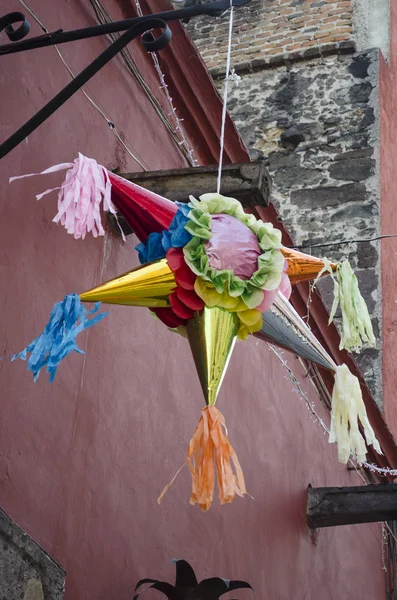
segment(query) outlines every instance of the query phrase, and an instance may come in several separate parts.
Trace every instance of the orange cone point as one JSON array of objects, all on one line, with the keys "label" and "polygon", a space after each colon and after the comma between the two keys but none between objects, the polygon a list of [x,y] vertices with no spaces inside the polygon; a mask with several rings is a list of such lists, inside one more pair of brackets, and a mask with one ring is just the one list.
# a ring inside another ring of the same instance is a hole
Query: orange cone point
[{"label": "orange cone point", "polygon": [[[311,280],[316,278],[325,265],[323,260],[313,256],[288,248],[284,247],[280,250],[288,262],[287,274],[290,279],[292,285]],[[337,265],[331,262],[331,268],[335,271]]]}]

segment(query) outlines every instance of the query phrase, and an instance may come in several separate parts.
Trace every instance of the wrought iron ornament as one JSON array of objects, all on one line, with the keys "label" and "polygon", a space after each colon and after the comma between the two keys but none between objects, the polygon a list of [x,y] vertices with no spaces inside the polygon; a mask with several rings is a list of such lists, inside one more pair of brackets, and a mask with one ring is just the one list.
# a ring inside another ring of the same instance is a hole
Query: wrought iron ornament
[{"label": "wrought iron ornament", "polygon": [[[125,33],[116,40],[84,69],[50,101],[4,142],[0,146],[0,158],[4,157],[34,131],[129,43],[140,35],[141,42],[149,52],[156,52],[162,49],[171,41],[172,33],[166,22],[189,19],[196,16],[206,15],[216,17],[222,16],[232,5],[236,7],[245,5],[250,0],[218,0],[206,4],[196,4],[179,9],[164,12],[66,32],[61,29],[54,32],[29,39],[23,40],[30,31],[30,25],[23,14],[19,12],[10,13],[0,18],[0,35],[3,30],[12,42],[0,46],[0,56],[73,41],[124,31]],[[154,37],[153,30],[162,30],[160,37]]]}]

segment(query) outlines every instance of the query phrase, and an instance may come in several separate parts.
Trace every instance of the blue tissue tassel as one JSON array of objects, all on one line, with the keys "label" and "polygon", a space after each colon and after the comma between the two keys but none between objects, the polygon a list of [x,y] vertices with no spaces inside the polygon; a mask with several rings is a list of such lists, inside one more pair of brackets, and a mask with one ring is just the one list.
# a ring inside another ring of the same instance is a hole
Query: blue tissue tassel
[{"label": "blue tissue tassel", "polygon": [[89,311],[83,307],[80,298],[77,294],[68,294],[63,301],[55,304],[52,310],[49,321],[43,332],[22,351],[12,357],[12,361],[18,358],[26,360],[29,352],[28,369],[34,373],[34,382],[38,377],[41,369],[46,366],[46,370],[49,375],[49,381],[53,382],[59,364],[67,355],[73,351],[84,354],[75,341],[78,334],[102,320],[108,313],[102,313],[90,319],[86,317],[97,312],[101,303],[96,303],[93,309]]}]

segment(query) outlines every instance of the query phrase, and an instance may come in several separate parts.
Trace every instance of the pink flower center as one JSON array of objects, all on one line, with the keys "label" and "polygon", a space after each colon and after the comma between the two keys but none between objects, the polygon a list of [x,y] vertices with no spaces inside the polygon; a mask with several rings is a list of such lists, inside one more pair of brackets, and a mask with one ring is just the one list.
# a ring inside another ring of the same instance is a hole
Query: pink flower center
[{"label": "pink flower center", "polygon": [[226,214],[212,215],[211,231],[212,235],[210,240],[204,243],[210,266],[215,269],[220,270],[225,269],[232,270],[234,274],[244,280],[249,280],[258,268],[258,258],[261,253],[256,235],[244,224],[234,217]]}]

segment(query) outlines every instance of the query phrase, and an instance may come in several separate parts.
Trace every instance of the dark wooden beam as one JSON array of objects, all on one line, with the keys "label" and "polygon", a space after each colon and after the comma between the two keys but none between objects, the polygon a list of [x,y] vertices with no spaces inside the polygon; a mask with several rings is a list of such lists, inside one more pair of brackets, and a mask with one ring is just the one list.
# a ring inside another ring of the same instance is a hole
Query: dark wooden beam
[{"label": "dark wooden beam", "polygon": [[[189,194],[198,197],[205,193],[216,191],[218,166],[210,166],[147,172],[119,174],[123,177],[172,201],[189,202]],[[221,193],[226,196],[230,196],[239,200],[244,207],[261,206],[267,206],[269,202],[270,190],[270,176],[263,162],[257,161],[246,163],[224,165],[222,173],[222,186]]]},{"label": "dark wooden beam", "polygon": [[352,487],[331,488],[333,487],[315,488],[309,486],[308,491],[307,520],[311,528],[331,527],[336,526],[363,523],[397,520],[397,484],[383,484]]},{"label": "dark wooden beam", "polygon": [[[173,201],[188,202],[190,194],[197,198],[202,194],[216,191],[218,167],[214,165],[201,167],[134,173],[117,173],[122,177]],[[263,161],[245,163],[224,165],[222,173],[222,186],[221,191],[222,195],[233,197],[240,201],[245,208],[257,206],[268,206],[271,188],[271,179]],[[115,219],[111,213],[107,213],[108,222],[112,231],[116,235],[121,235]],[[122,216],[118,215],[119,223],[125,235],[129,235],[133,232]]]}]

